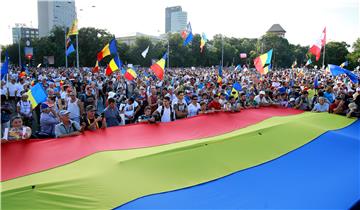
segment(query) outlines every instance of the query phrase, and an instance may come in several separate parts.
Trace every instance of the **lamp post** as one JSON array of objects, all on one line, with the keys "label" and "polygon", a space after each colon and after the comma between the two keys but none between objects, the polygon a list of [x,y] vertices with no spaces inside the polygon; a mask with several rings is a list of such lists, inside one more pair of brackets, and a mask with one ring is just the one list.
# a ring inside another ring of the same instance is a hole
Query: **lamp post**
[{"label": "lamp post", "polygon": [[14,25],[17,27],[17,31],[18,45],[18,49],[19,63],[19,67],[21,67],[21,45],[20,47],[21,41],[21,30],[24,25],[25,27],[25,24],[20,24],[18,23]]}]

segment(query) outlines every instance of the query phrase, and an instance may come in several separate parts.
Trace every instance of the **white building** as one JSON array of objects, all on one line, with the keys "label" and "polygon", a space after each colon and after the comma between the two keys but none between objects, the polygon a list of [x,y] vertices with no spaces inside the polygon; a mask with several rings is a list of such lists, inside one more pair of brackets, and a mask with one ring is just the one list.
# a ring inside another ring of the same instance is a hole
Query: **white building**
[{"label": "white building", "polygon": [[58,26],[63,27],[63,26],[70,27],[73,21],[76,17],[75,0],[60,1],[42,0],[38,0],[38,12],[39,36],[42,37],[49,35],[54,26]]},{"label": "white building", "polygon": [[130,46],[130,45],[134,45],[136,41],[136,38],[145,37],[149,38],[153,43],[155,43],[163,39],[161,37],[149,35],[137,32],[135,33],[124,36],[118,37],[115,39],[119,42],[121,42],[125,43]]},{"label": "white building", "polygon": [[187,12],[181,11],[177,12],[173,12],[171,15],[171,32],[180,32],[186,29],[187,21]]}]

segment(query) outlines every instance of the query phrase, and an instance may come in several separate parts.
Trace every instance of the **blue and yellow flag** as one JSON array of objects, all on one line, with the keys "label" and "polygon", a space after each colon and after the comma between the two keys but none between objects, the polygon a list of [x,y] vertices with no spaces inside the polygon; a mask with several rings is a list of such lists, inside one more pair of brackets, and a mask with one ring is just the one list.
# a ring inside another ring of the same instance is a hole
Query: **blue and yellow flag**
[{"label": "blue and yellow flag", "polygon": [[30,89],[27,93],[27,94],[32,105],[32,108],[34,108],[39,104],[46,101],[47,99],[47,95],[45,91],[40,83],[37,83],[37,84],[30,88]]}]

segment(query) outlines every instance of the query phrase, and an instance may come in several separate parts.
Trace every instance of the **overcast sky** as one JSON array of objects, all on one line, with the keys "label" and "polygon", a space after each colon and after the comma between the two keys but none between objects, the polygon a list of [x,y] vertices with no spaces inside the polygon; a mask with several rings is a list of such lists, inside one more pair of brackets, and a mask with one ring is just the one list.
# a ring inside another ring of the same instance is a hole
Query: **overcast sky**
[{"label": "overcast sky", "polygon": [[[153,35],[164,33],[165,21],[165,7],[181,5],[184,11],[188,12],[188,19],[191,23],[193,32],[198,33],[205,32],[210,39],[215,34],[221,33],[226,36],[255,38],[263,35],[274,23],[278,23],[287,31],[285,37],[293,44],[309,45],[319,38],[324,27],[327,26],[327,40],[344,41],[351,45],[360,35],[360,0],[233,0],[146,0],[76,0],[77,10],[83,9],[78,16],[80,28],[90,26],[105,29],[117,36],[125,35],[137,32]],[[23,23],[34,27],[38,27],[37,10],[37,0],[10,0],[2,4],[0,15],[0,29],[1,33],[0,40],[1,45],[12,43],[11,27],[16,23]],[[92,9],[92,5],[97,6]]]}]

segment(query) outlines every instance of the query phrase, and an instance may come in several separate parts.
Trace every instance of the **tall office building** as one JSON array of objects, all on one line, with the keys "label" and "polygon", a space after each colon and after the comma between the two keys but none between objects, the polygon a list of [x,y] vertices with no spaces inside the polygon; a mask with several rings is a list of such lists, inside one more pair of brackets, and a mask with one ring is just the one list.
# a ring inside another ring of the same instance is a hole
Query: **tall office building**
[{"label": "tall office building", "polygon": [[26,27],[24,24],[17,24],[16,26],[12,28],[12,35],[13,43],[18,43],[18,40],[21,39],[34,39],[39,38],[39,33],[37,28]]},{"label": "tall office building", "polygon": [[181,11],[177,12],[173,12],[171,15],[171,27],[170,31],[173,32],[179,32],[183,31],[186,27],[187,23],[187,12]]},{"label": "tall office building", "polygon": [[[184,29],[186,28],[187,18],[187,13],[182,11],[182,10],[181,6],[175,6],[173,7],[167,7],[165,10],[165,33],[170,32],[179,32]],[[185,27],[181,28],[179,28],[183,26]]]},{"label": "tall office building", "polygon": [[38,12],[39,36],[42,37],[49,35],[54,26],[58,26],[63,27],[63,26],[70,27],[73,21],[76,17],[75,0],[60,1],[44,0],[38,0]]}]

